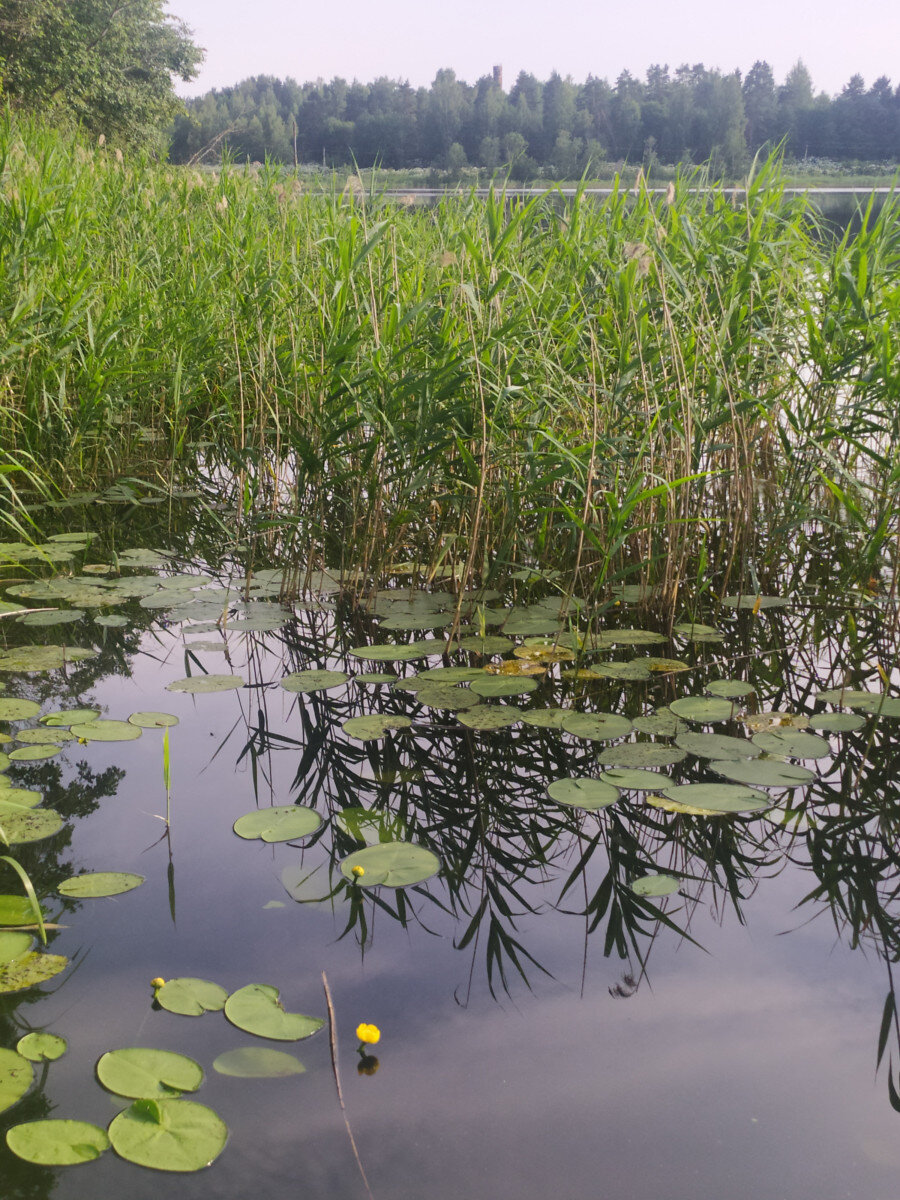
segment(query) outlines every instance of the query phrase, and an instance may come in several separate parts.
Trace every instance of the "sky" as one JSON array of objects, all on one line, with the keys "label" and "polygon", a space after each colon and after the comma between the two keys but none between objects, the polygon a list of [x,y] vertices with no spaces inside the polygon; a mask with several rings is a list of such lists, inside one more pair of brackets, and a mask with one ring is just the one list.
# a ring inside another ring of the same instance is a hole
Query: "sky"
[{"label": "sky", "polygon": [[883,74],[900,85],[900,4],[895,0],[857,0],[850,6],[830,0],[757,0],[753,5],[733,5],[724,0],[646,0],[640,5],[621,0],[577,0],[566,7],[529,0],[360,0],[300,4],[292,0],[168,0],[168,10],[191,27],[196,42],[206,50],[206,60],[196,81],[178,86],[182,96],[197,95],[261,74],[304,81],[340,77],[368,82],[382,75],[428,87],[439,68],[452,68],[459,78],[470,84],[500,63],[507,91],[522,69],[544,80],[555,70],[579,83],[591,74],[614,82],[623,69],[642,79],[650,64],[703,63],[707,68],[747,71],[757,59],[768,61],[779,84],[798,58],[809,68],[816,90],[837,95],[853,73],[862,74],[868,86]]}]

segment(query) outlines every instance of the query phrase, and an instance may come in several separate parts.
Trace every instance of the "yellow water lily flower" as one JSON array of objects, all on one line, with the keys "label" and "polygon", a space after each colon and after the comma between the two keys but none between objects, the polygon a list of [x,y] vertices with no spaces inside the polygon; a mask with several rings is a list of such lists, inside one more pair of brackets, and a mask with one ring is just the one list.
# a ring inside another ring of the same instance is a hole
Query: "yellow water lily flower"
[{"label": "yellow water lily flower", "polygon": [[374,1024],[362,1023],[356,1028],[356,1034],[361,1044],[375,1045],[380,1041],[381,1033],[378,1027]]},{"label": "yellow water lily flower", "polygon": [[351,868],[353,876],[358,877],[365,875],[365,869],[361,865],[357,864]]},{"label": "yellow water lily flower", "polygon": [[151,980],[151,986],[156,990],[158,990],[164,986],[165,986],[166,980],[160,977],[157,977]]}]

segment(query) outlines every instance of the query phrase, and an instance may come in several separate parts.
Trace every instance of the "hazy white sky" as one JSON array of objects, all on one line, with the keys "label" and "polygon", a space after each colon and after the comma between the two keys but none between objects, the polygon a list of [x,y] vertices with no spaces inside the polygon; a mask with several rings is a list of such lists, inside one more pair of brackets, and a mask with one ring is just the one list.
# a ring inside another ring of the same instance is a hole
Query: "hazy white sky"
[{"label": "hazy white sky", "polygon": [[428,0],[345,0],[302,4],[291,0],[169,0],[169,12],[185,21],[208,54],[197,81],[178,90],[191,96],[261,73],[303,81],[337,76],[368,81],[382,75],[428,86],[439,67],[451,67],[468,84],[502,63],[507,91],[521,69],[545,80],[554,69],[580,83],[590,74],[614,81],[623,68],[642,78],[650,63],[668,63],[671,68],[685,62],[745,72],[758,59],[769,61],[779,84],[798,57],[806,63],[817,90],[837,94],[853,73],[861,73],[869,85],[881,74],[900,84],[900,2],[896,0],[856,0],[838,5],[837,0],[763,0],[741,5],[725,0],[601,0],[548,4],[533,0],[455,0],[439,4]]}]

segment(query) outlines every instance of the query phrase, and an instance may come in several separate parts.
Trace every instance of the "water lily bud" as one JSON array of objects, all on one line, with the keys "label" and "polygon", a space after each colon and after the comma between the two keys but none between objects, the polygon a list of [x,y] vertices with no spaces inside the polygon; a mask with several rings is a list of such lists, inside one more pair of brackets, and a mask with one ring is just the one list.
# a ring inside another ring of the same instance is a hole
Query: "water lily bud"
[{"label": "water lily bud", "polygon": [[379,1028],[375,1024],[362,1023],[357,1027],[356,1034],[361,1044],[368,1044],[373,1045],[379,1042],[381,1035]]}]

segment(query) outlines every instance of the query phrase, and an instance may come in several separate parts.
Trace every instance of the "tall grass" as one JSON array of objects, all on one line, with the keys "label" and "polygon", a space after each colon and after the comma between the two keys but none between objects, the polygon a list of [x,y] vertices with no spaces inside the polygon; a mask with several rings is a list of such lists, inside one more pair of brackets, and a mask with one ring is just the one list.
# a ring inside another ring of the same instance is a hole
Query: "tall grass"
[{"label": "tall grass", "polygon": [[853,237],[829,239],[804,197],[785,197],[776,160],[761,165],[739,200],[698,173],[681,179],[666,196],[620,189],[607,199],[452,195],[433,207],[405,205],[357,190],[310,194],[283,171],[224,168],[213,175],[134,160],[7,118],[0,133],[0,446],[46,483],[82,480],[130,467],[154,446],[162,476],[199,460],[231,489],[236,521],[249,519],[302,564],[354,567],[376,574],[389,564],[411,559],[420,574],[487,580],[523,563],[591,594],[618,578],[638,577],[672,601],[684,583],[706,574],[722,586],[773,586],[800,530],[834,531],[857,548],[854,572],[877,571],[897,555],[898,386],[894,365],[900,313],[897,206],[869,212]]}]

